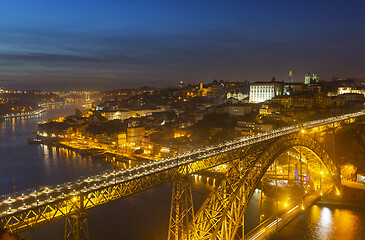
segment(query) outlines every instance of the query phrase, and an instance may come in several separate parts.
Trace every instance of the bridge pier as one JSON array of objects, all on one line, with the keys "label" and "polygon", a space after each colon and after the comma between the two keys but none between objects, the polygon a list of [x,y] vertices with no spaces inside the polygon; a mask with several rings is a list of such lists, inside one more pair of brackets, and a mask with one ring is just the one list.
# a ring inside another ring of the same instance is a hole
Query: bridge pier
[{"label": "bridge pier", "polygon": [[76,200],[79,200],[79,209],[76,213],[72,214],[66,216],[65,223],[65,227],[64,240],[90,240],[89,231],[88,225],[87,214],[84,209],[84,196],[82,195]]},{"label": "bridge pier", "polygon": [[[364,112],[341,116],[334,118],[319,120],[272,131],[254,136],[237,139],[204,149],[140,166],[118,171],[113,174],[102,174],[106,181],[102,185],[100,176],[90,179],[84,179],[86,183],[73,182],[39,192],[37,188],[35,192],[2,200],[0,206],[1,213],[0,220],[4,227],[12,232],[25,231],[67,216],[65,231],[65,239],[89,239],[86,210],[114,200],[172,181],[178,177],[187,177],[174,182],[170,220],[169,239],[178,239],[185,238],[206,240],[217,239],[241,239],[245,209],[260,181],[269,170],[272,178],[278,188],[277,177],[282,179],[286,176],[285,171],[279,169],[279,175],[273,164],[278,157],[283,157],[277,161],[285,162],[285,156],[281,156],[286,151],[294,152],[288,156],[288,183],[299,185],[303,194],[303,188],[305,163],[307,167],[306,176],[311,184],[304,184],[308,193],[324,191],[328,183],[335,183],[336,188],[341,187],[341,181],[336,160],[329,155],[335,155],[336,151],[330,151],[334,144],[330,137],[334,137],[337,132],[331,129],[351,124],[358,118],[365,116]],[[191,192],[187,176],[221,165],[228,171],[224,178],[217,185],[194,216]],[[299,193],[299,187],[295,185],[295,191]],[[305,161],[297,163],[303,157]],[[298,177],[298,167],[301,171]],[[301,198],[298,193],[295,198]]]},{"label": "bridge pier", "polygon": [[89,233],[87,217],[87,213],[85,212],[78,212],[80,213],[73,214],[66,217],[65,230],[64,240],[90,240]]},{"label": "bridge pier", "polygon": [[248,155],[247,158],[237,159],[233,161],[225,177],[214,189],[202,205],[196,214],[194,220],[195,227],[193,237],[195,239],[208,240],[228,239],[226,240],[241,239],[244,235],[244,209],[247,204],[246,194],[250,190],[252,186],[251,182],[245,180],[243,173],[248,169],[247,161],[248,163],[251,159]]},{"label": "bridge pier", "polygon": [[190,178],[188,177],[184,177],[178,179],[173,182],[173,187],[172,194],[170,215],[168,236],[168,240],[176,240],[185,239],[189,240],[190,238],[191,231],[193,228],[193,221],[194,217],[193,202]]}]

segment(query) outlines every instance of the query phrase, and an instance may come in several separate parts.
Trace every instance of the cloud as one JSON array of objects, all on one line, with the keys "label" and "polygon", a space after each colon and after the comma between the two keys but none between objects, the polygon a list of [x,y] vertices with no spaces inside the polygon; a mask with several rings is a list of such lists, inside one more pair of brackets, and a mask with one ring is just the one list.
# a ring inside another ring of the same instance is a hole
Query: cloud
[{"label": "cloud", "polygon": [[53,89],[58,87],[69,88],[87,88],[91,89],[139,86],[153,83],[157,86],[176,85],[179,80],[183,80],[187,82],[210,81],[215,78],[235,81],[240,80],[247,80],[254,81],[270,79],[272,75],[286,79],[288,70],[293,69],[298,78],[308,71],[333,71],[337,65],[344,63],[343,72],[351,72],[355,67],[351,67],[338,57],[347,58],[352,55],[357,60],[364,50],[351,48],[348,53],[346,47],[351,41],[346,38],[331,39],[332,44],[325,44],[330,36],[324,35],[312,41],[306,39],[264,38],[253,35],[249,36],[238,31],[234,32],[230,30],[214,29],[186,32],[152,32],[127,29],[117,31],[107,30],[97,31],[66,30],[62,28],[34,29],[28,27],[24,29],[15,29],[5,32],[0,37],[0,81],[14,85],[23,84],[17,88],[25,87]]}]

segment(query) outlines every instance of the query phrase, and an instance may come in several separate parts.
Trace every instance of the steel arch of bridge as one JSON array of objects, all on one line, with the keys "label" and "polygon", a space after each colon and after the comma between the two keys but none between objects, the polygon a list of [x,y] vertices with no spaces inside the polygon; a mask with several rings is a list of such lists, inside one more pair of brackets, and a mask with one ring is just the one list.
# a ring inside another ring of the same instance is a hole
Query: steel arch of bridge
[{"label": "steel arch of bridge", "polygon": [[118,181],[112,186],[97,188],[91,191],[82,192],[73,196],[72,191],[70,196],[60,199],[54,199],[44,204],[27,209],[14,212],[0,219],[2,227],[9,229],[12,232],[22,232],[49,222],[78,213],[91,208],[96,207],[114,200],[140,192],[164,183],[170,182],[177,179],[229,162],[233,159],[239,158],[242,154],[242,149],[238,148],[215,156],[204,158],[198,161],[173,165],[173,167],[166,165],[166,168],[162,168],[151,174],[142,175],[137,178],[126,178]]},{"label": "steel arch of bridge", "polygon": [[[0,225],[12,232],[19,232],[28,230],[61,218],[79,215],[86,210],[132,194],[206,170],[225,163],[232,162],[231,174],[217,187],[215,199],[209,197],[205,203],[205,208],[201,208],[194,217],[194,223],[198,223],[198,227],[192,227],[192,231],[181,231],[194,234],[191,239],[195,239],[195,234],[216,236],[221,239],[228,239],[236,233],[246,205],[246,200],[251,197],[246,193],[255,188],[257,176],[262,176],[263,170],[261,163],[270,146],[274,153],[279,153],[283,147],[300,146],[300,140],[307,148],[302,149],[311,149],[328,167],[330,173],[336,175],[336,166],[332,166],[329,157],[320,145],[309,140],[304,142],[307,136],[299,134],[300,129],[306,129],[307,133],[324,133],[328,130],[347,124],[352,124],[365,116],[364,111],[326,119],[318,120],[271,131],[255,136],[237,139],[200,150],[199,153],[190,153],[186,156],[178,156],[129,169],[119,171],[120,177],[111,183],[94,187],[88,187],[85,191],[80,189],[75,192],[68,190],[64,185],[65,194],[56,197],[30,203],[27,207],[22,207],[22,197],[18,196],[10,201],[5,200],[0,203],[6,206],[11,204],[11,209],[0,216]],[[33,194],[27,194],[26,198],[39,199]],[[221,207],[216,204],[220,201],[225,201]],[[60,192],[58,188],[53,187],[54,192]],[[183,211],[179,207],[179,213],[188,214]],[[288,145],[278,144],[274,147],[280,141]],[[227,235],[222,237],[222,231]],[[147,172],[145,166],[150,168]],[[182,191],[188,193],[189,189]],[[179,199],[172,201],[178,203]],[[182,225],[176,222],[177,226]],[[100,181],[98,176],[96,181]],[[79,184],[74,181],[74,185]],[[184,203],[180,206],[188,205]]]},{"label": "steel arch of bridge", "polygon": [[332,177],[337,188],[340,188],[340,176],[337,168],[332,159],[319,142],[314,139],[303,134],[299,133],[282,137],[272,142],[267,142],[264,146],[260,145],[260,150],[255,149],[255,145],[250,147],[241,158],[235,161],[225,179],[221,183],[209,196],[198,211],[191,226],[195,226],[189,239],[217,239],[222,240],[235,239],[240,237],[237,231],[241,228],[243,231],[243,218],[246,207],[260,181],[269,167],[278,157],[281,154],[292,148],[303,148],[309,153],[315,156],[317,161],[320,161],[325,166]]}]

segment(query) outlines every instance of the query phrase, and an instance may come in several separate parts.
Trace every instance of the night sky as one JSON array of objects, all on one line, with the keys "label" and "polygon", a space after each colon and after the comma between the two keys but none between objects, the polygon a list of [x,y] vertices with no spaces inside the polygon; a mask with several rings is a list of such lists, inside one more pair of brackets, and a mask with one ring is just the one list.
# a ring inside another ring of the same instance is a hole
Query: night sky
[{"label": "night sky", "polygon": [[273,75],[279,80],[287,79],[289,68],[293,70],[294,81],[304,81],[305,72],[318,72],[322,80],[328,80],[335,76],[365,78],[365,1],[263,1],[259,0],[223,1],[204,0],[184,1],[150,1],[36,0],[0,0],[0,84],[7,88],[52,90],[59,89],[100,89],[136,87],[146,85],[159,87],[170,86],[178,86],[180,79],[187,83],[210,82],[215,79],[222,79],[232,81],[269,81]]}]

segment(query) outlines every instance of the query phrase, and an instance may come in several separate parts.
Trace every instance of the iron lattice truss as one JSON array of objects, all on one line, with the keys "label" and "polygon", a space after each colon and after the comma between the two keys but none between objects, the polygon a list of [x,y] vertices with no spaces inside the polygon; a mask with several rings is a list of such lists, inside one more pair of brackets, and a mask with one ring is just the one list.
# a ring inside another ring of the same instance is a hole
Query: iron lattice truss
[{"label": "iron lattice truss", "polygon": [[88,228],[87,213],[85,212],[80,212],[73,214],[66,217],[65,232],[64,239],[67,240],[81,240],[85,239],[86,240],[90,239],[89,234]]},{"label": "iron lattice truss", "polygon": [[239,236],[238,229],[243,230],[243,217],[246,206],[260,181],[269,167],[281,153],[295,147],[300,147],[303,152],[307,155],[307,159],[311,155],[326,166],[337,186],[340,187],[340,180],[337,168],[330,157],[323,148],[321,144],[312,138],[301,134],[292,134],[278,139],[273,142],[266,142],[257,146],[251,146],[243,155],[240,159],[236,160],[225,178],[217,188],[211,193],[197,213],[194,220],[191,239],[241,239],[243,234]]},{"label": "iron lattice truss", "polygon": [[[179,211],[175,207],[170,224],[170,229],[175,228],[175,232],[183,231],[184,238],[197,239],[235,239],[238,229],[242,227],[243,214],[249,200],[256,186],[272,162],[283,152],[294,147],[301,147],[304,152],[312,153],[327,166],[329,172],[334,176],[335,182],[339,186],[338,170],[324,148],[316,139],[320,139],[321,132],[354,122],[356,118],[351,118],[343,121],[325,125],[307,130],[305,134],[297,132],[244,147],[235,149],[213,156],[200,159],[196,161],[157,170],[150,174],[128,180],[105,187],[101,187],[91,191],[80,193],[74,196],[54,201],[50,201],[44,204],[23,210],[16,211],[1,218],[1,225],[13,232],[25,231],[61,218],[74,216],[86,210],[109,202],[156,186],[165,183],[177,180],[213,167],[230,162],[231,169],[228,175],[210,195],[199,210],[192,221],[192,201],[189,196],[184,195],[192,192],[183,184],[175,184],[174,188],[177,198],[172,200],[172,208],[180,204]],[[186,218],[189,222],[189,230],[180,230],[181,226],[186,225]],[[176,239],[176,235],[170,235],[172,239]],[[185,203],[180,203],[184,199]]]},{"label": "iron lattice truss", "polygon": [[168,238],[169,240],[190,239],[190,231],[195,228],[189,224],[193,224],[194,214],[193,201],[191,187],[191,183],[189,177],[184,177],[174,181],[173,185],[171,205],[169,227]]},{"label": "iron lattice truss", "polygon": [[51,202],[45,205],[38,206],[28,210],[20,210],[12,214],[7,215],[1,219],[2,226],[13,232],[18,232],[25,231],[38,226],[78,212],[102,205],[109,202],[156,186],[165,183],[220,165],[228,162],[232,159],[237,159],[241,154],[244,149],[237,149],[235,150],[187,164],[174,167],[175,168],[164,169],[157,171],[152,174],[144,176],[107,187],[93,190],[95,191],[84,193],[60,200]]}]

